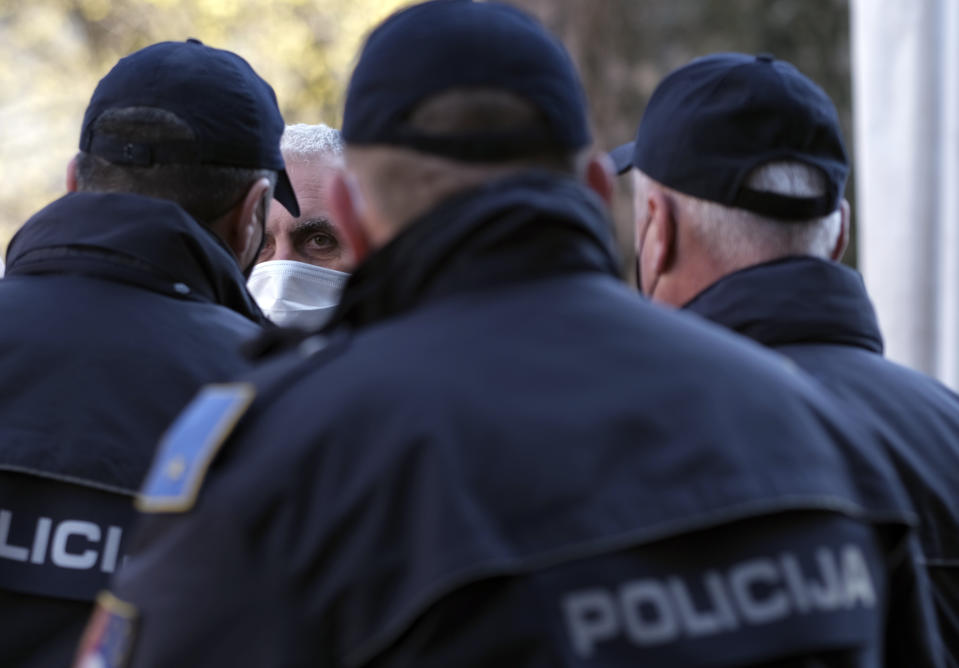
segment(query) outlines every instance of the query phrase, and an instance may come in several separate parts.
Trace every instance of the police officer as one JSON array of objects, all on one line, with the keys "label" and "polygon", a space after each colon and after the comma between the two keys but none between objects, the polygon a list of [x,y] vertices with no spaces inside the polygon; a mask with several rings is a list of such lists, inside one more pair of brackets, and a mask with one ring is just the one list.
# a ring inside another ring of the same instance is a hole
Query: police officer
[{"label": "police officer", "polygon": [[718,54],[694,61],[668,76],[654,92],[633,144],[617,149],[621,169],[635,168],[636,232],[640,287],[653,299],[690,310],[781,352],[829,386],[850,409],[864,414],[885,435],[886,455],[900,474],[920,516],[921,560],[931,581],[943,635],[955,666],[959,660],[959,398],[935,380],[885,360],[876,316],[859,274],[838,263],[848,240],[849,205],[842,196],[849,165],[835,109],[823,90],[789,64],[764,55]]},{"label": "police officer", "polygon": [[251,266],[261,243],[265,213],[273,195],[294,213],[298,209],[278,147],[284,125],[271,88],[237,55],[192,42],[155,44],[120,60],[94,90],[80,133],[80,151],[68,168],[69,193],[32,217],[9,243],[7,276],[0,284],[0,371],[6,387],[0,402],[0,664],[7,666],[61,666],[69,663],[96,596],[124,559],[135,491],[143,479],[162,431],[202,384],[230,376],[247,367],[238,346],[259,332],[263,316],[246,291],[243,270]]},{"label": "police officer", "polygon": [[[443,0],[413,6],[388,19],[369,36],[350,82],[344,115],[345,169],[329,184],[332,214],[374,249],[352,275],[327,330],[269,361],[246,382],[206,389],[170,428],[140,495],[147,514],[114,586],[114,599],[96,612],[80,657],[92,665],[457,666],[880,666],[885,642],[909,631],[891,547],[901,538],[904,500],[852,439],[872,444],[868,433],[848,430],[813,386],[779,359],[695,319],[639,301],[620,281],[606,205],[612,178],[590,146],[586,108],[577,74],[561,45],[530,17],[504,4]],[[854,485],[847,472],[854,465],[873,480]],[[912,665],[923,665],[922,647],[917,645]]]}]

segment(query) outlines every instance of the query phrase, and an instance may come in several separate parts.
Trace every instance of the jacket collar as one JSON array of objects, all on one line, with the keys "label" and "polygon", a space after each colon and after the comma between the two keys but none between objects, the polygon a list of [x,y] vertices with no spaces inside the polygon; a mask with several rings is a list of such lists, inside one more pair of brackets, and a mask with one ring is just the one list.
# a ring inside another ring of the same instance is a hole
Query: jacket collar
[{"label": "jacket collar", "polygon": [[619,267],[610,224],[602,201],[582,184],[544,172],[532,171],[490,183],[449,199],[413,223],[381,249],[373,253],[349,278],[338,308],[326,329],[345,323],[355,327],[404,312],[423,300],[449,293],[563,273],[590,271],[618,275]]},{"label": "jacket collar", "polygon": [[882,353],[883,342],[875,312],[866,292],[861,276],[856,272],[840,264],[811,257],[791,257],[743,269],[724,277],[691,300],[684,308],[768,346],[798,343],[822,343],[851,345]]},{"label": "jacket collar", "polygon": [[244,278],[231,251],[210,231],[198,223],[173,202],[131,194],[83,192],[69,194],[50,204],[27,221],[11,241],[7,255],[7,276],[74,273],[135,285],[177,298],[221,304],[258,323],[264,322],[262,313],[246,290]]}]

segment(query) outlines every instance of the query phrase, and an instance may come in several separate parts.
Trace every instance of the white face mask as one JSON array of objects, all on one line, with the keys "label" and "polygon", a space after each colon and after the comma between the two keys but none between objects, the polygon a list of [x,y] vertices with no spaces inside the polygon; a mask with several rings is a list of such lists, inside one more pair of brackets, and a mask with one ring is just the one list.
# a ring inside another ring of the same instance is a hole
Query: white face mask
[{"label": "white face mask", "polygon": [[297,261],[276,260],[259,263],[255,266],[248,280],[248,288],[260,307],[268,318],[278,325],[311,328],[319,327],[327,321],[339,301],[340,294],[350,274]]}]

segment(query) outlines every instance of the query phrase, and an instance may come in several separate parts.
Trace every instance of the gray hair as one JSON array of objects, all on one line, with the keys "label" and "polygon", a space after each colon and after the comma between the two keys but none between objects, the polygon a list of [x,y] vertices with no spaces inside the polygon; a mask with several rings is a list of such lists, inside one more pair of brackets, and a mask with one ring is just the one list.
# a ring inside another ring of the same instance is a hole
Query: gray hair
[{"label": "gray hair", "polygon": [[339,131],[324,124],[311,125],[300,123],[286,126],[281,141],[281,150],[286,160],[303,159],[313,159],[324,156],[338,158],[343,155],[343,142]]},{"label": "gray hair", "polygon": [[[762,216],[743,209],[733,208],[680,193],[675,193],[677,201],[698,238],[721,263],[733,265],[753,262],[757,256],[771,258],[792,255],[809,255],[829,259],[841,232],[841,213],[839,209],[825,216],[805,221],[783,221]],[[771,162],[757,168],[748,176],[746,186],[756,190],[794,196],[814,196],[823,194],[826,189],[826,177],[815,168],[799,162]],[[638,173],[639,179],[649,179],[644,174]]]}]

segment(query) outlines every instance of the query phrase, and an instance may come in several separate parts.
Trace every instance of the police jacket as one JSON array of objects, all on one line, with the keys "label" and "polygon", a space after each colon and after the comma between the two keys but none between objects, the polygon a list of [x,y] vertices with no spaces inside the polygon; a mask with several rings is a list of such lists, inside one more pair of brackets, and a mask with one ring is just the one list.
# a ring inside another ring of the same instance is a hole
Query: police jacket
[{"label": "police jacket", "polygon": [[883,358],[883,342],[876,316],[859,274],[839,264],[808,257],[793,257],[739,271],[720,280],[691,301],[686,308],[777,350],[812,374],[884,432],[885,452],[908,489],[920,519],[919,533],[924,563],[931,580],[934,600],[952,665],[959,665],[959,398],[936,380]]},{"label": "police jacket", "polygon": [[0,398],[0,620],[0,666],[68,665],[95,598],[125,556],[127,527],[133,515],[132,496],[140,485],[162,432],[202,384],[230,377],[248,366],[238,351],[241,342],[258,334],[261,314],[246,292],[243,277],[229,249],[173,203],[132,194],[69,194],[40,211],[24,225],[9,245],[7,275],[0,283],[0,373],[4,388]]},{"label": "police jacket", "polygon": [[[900,526],[905,502],[854,442],[871,436],[849,431],[811,385],[777,357],[704,322],[646,304],[619,281],[609,222],[597,197],[571,180],[529,173],[496,182],[443,202],[366,260],[351,277],[323,344],[318,336],[271,360],[246,382],[205,390],[173,425],[145,482],[140,503],[148,512],[113,587],[116,600],[97,611],[104,627],[124,630],[89,639],[87,658],[127,657],[131,666],[203,665],[342,666],[741,666],[816,655],[823,666],[879,666],[887,603],[899,597],[888,574],[890,537],[879,525]],[[184,460],[190,475],[169,476],[170,462]]]}]

